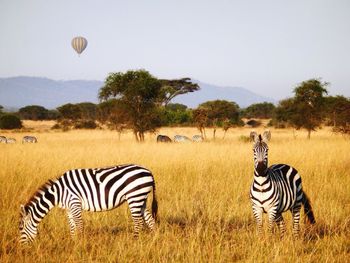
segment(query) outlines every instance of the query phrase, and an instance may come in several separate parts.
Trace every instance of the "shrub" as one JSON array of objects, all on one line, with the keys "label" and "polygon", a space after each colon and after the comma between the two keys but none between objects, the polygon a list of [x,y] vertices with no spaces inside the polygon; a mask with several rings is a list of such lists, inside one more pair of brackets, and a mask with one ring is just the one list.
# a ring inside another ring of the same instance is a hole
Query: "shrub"
[{"label": "shrub", "polygon": [[252,127],[257,127],[261,125],[261,122],[257,120],[252,119],[252,120],[247,121],[246,124]]},{"label": "shrub", "polygon": [[16,116],[11,114],[6,114],[0,117],[0,129],[15,129],[22,128],[22,123],[20,119]]},{"label": "shrub", "polygon": [[74,128],[79,129],[96,129],[97,127],[97,123],[96,125],[95,121],[91,120],[85,120],[87,121],[83,121],[77,122],[74,126]]}]

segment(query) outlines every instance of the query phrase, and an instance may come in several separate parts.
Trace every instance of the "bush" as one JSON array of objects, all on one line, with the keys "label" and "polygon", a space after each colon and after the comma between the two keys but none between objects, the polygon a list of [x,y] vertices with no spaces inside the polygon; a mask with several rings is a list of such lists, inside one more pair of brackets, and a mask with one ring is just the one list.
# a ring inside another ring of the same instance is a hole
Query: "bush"
[{"label": "bush", "polygon": [[91,120],[86,120],[88,121],[83,121],[77,122],[74,126],[74,128],[79,129],[96,129],[97,127],[97,123],[96,125],[95,121]]},{"label": "bush", "polygon": [[20,119],[16,116],[11,114],[6,114],[0,117],[0,129],[15,129],[22,128],[22,123]]},{"label": "bush", "polygon": [[261,125],[261,122],[257,120],[252,119],[252,120],[247,121],[246,124],[252,127],[257,127]]}]

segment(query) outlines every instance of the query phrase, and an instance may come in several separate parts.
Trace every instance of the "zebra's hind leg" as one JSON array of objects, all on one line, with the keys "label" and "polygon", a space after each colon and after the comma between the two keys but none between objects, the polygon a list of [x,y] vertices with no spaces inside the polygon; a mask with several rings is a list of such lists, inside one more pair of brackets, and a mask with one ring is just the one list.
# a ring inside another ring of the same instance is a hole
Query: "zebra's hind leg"
[{"label": "zebra's hind leg", "polygon": [[140,230],[143,228],[143,215],[144,209],[146,202],[146,200],[130,201],[132,200],[128,199],[129,208],[131,212],[131,214],[134,224],[134,237],[138,237],[139,235]]},{"label": "zebra's hind leg", "polygon": [[77,234],[81,234],[83,231],[82,211],[82,208],[80,200],[76,199],[78,200],[73,200],[70,202],[70,206],[67,212],[70,228],[70,232],[71,236],[76,236]]},{"label": "zebra's hind leg", "polygon": [[283,214],[279,214],[275,216],[277,217],[276,218],[275,220],[278,227],[280,231],[280,233],[281,239],[283,237],[286,231],[285,223],[283,218],[282,215]]},{"label": "zebra's hind leg", "polygon": [[154,230],[155,226],[155,221],[152,215],[148,209],[145,209],[143,215],[142,214],[143,218],[143,219],[145,223],[150,230]]},{"label": "zebra's hind leg", "polygon": [[300,216],[301,204],[297,204],[299,205],[296,205],[292,208],[291,209],[293,220],[293,234],[294,238],[298,238],[299,237],[300,227]]}]

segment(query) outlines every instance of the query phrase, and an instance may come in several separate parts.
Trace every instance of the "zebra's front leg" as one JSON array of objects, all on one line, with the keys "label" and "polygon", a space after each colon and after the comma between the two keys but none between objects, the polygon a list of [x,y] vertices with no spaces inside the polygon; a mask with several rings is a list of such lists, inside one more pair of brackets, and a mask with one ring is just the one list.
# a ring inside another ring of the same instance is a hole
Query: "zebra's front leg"
[{"label": "zebra's front leg", "polygon": [[301,204],[299,205],[297,205],[291,209],[293,220],[293,236],[294,238],[298,238],[299,237],[300,227],[300,223],[299,225],[300,220],[300,216]]},{"label": "zebra's front leg", "polygon": [[283,237],[286,231],[286,229],[284,219],[283,220],[282,214],[279,214],[277,215],[275,220],[278,227],[280,231],[280,233],[281,239]]},{"label": "zebra's front leg", "polygon": [[253,207],[253,214],[257,224],[258,232],[259,235],[262,235],[262,227],[263,223],[262,218],[263,210],[260,206],[259,208],[258,206],[253,204],[252,209]]},{"label": "zebra's front leg", "polygon": [[82,211],[81,203],[79,200],[74,202],[71,202],[70,207],[67,212],[70,228],[70,232],[71,236],[76,236],[77,234],[81,234],[83,231]]},{"label": "zebra's front leg", "polygon": [[273,226],[276,221],[276,210],[274,209],[272,209],[268,211],[268,230],[269,234],[273,234],[272,233]]}]

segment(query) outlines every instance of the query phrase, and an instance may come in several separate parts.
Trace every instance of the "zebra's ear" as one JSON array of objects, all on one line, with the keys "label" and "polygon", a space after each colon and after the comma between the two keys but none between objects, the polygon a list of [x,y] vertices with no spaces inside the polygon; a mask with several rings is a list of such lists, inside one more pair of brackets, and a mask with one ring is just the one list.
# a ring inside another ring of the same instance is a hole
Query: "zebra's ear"
[{"label": "zebra's ear", "polygon": [[264,141],[270,141],[271,137],[271,133],[270,130],[266,130],[266,132],[265,130],[262,137]]},{"label": "zebra's ear", "polygon": [[24,216],[22,217],[26,216],[26,213],[24,205],[21,204],[20,207],[20,212],[21,216]]},{"label": "zebra's ear", "polygon": [[255,131],[251,131],[250,136],[250,140],[256,142],[258,141],[258,135]]}]

